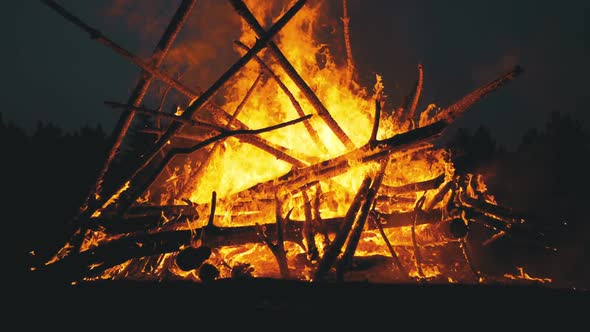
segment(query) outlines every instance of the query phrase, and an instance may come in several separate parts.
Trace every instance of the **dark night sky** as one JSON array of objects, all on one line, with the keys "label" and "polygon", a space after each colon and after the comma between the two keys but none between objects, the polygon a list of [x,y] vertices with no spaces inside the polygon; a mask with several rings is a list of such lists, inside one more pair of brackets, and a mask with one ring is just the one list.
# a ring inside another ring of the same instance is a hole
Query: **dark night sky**
[{"label": "dark night sky", "polygon": [[[416,63],[423,63],[425,70],[425,83],[421,108],[432,102],[444,106],[517,64],[525,68],[525,74],[476,105],[456,125],[474,128],[482,124],[488,125],[499,142],[509,145],[517,142],[526,129],[543,126],[552,110],[571,113],[588,127],[590,115],[586,101],[589,76],[588,24],[590,5],[585,1],[482,0],[424,1],[349,0],[353,52],[361,79],[370,79],[377,73],[383,75],[387,94],[395,99],[407,92],[416,78]],[[83,125],[101,123],[109,133],[119,115],[102,104],[104,100],[125,101],[137,77],[138,69],[105,47],[89,39],[86,35],[38,1],[24,0],[3,3],[4,47],[2,55],[4,89],[0,89],[3,119],[32,130],[39,120],[52,122],[70,131]],[[133,17],[138,21],[134,27],[125,16],[107,15],[107,8],[120,0],[98,1],[60,0],[61,4],[120,44],[137,53],[147,55],[155,44],[162,30],[150,34],[149,27],[162,27],[178,5],[179,1],[126,1],[132,3],[150,3],[151,9]],[[190,20],[202,19],[202,6],[209,1],[199,1]],[[170,9],[158,12],[162,5]],[[136,26],[144,26],[142,32]]]}]

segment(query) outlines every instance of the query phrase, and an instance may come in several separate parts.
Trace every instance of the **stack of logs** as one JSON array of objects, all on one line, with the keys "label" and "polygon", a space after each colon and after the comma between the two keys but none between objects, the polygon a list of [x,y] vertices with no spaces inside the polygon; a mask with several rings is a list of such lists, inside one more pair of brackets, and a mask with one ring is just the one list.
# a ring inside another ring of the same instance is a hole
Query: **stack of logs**
[{"label": "stack of logs", "polygon": [[[417,127],[415,109],[421,88],[422,68],[412,101],[407,107],[405,120],[411,124],[407,132],[379,140],[376,136],[380,121],[381,103],[376,100],[374,125],[371,137],[365,145],[356,147],[272,40],[277,33],[307,1],[299,0],[268,30],[264,29],[241,0],[229,0],[235,9],[258,35],[258,41],[250,48],[240,43],[246,53],[206,91],[188,87],[159,68],[166,54],[194,5],[195,0],[183,0],[149,61],[145,61],[114,42],[51,0],[41,1],[89,34],[92,38],[109,47],[141,68],[143,72],[139,82],[127,103],[107,102],[110,106],[123,109],[123,113],[113,135],[113,145],[97,180],[74,222],[76,228],[70,241],[42,270],[59,274],[70,280],[96,276],[115,266],[131,259],[178,252],[177,265],[188,270],[198,268],[214,248],[263,242],[267,244],[277,259],[282,277],[290,278],[284,241],[294,242],[304,248],[313,270],[311,280],[342,279],[344,271],[350,268],[362,231],[378,230],[387,246],[397,269],[403,275],[408,275],[408,267],[401,263],[394,248],[398,245],[389,242],[386,231],[405,226],[412,228],[410,244],[420,273],[420,247],[435,241],[416,232],[416,225],[427,225],[442,243],[463,241],[471,223],[476,222],[504,233],[530,238],[531,232],[523,226],[521,217],[509,209],[489,203],[484,194],[468,195],[470,183],[463,176],[443,174],[427,181],[393,187],[382,184],[385,171],[395,155],[427,152],[452,121],[480,99],[520,74],[519,66],[470,93],[451,106],[439,110],[432,118],[429,125]],[[187,200],[187,205],[169,206],[148,206],[137,204],[138,199],[166,168],[174,156],[214,146],[228,137],[234,137],[244,144],[251,144],[292,165],[291,171],[271,181],[260,183],[240,193],[217,200],[214,192],[211,204],[197,205]],[[250,60],[258,61],[263,74],[273,78],[290,98],[300,117],[295,120],[254,131],[236,118],[240,107],[232,115],[211,100],[212,96]],[[348,149],[343,155],[327,160],[318,160],[299,155],[288,149],[261,138],[258,134],[302,122],[318,146],[323,146],[295,97],[265,63],[256,54],[265,48],[297,86],[319,116]],[[157,141],[144,156],[118,192],[104,193],[101,184],[137,112],[171,121],[166,129],[157,128],[151,131],[158,135]],[[321,220],[318,206],[323,197],[318,189],[320,183],[348,171],[354,166],[376,162],[380,171],[364,179],[344,216]],[[149,84],[155,79],[161,80],[193,101],[181,115],[173,115],[141,106]],[[419,199],[412,210],[406,212],[384,213],[377,207],[385,202],[392,204],[411,193],[416,197],[427,190],[436,190],[436,196],[426,204],[424,198]],[[282,203],[294,194],[302,197],[305,220],[293,220],[282,212]],[[216,227],[216,204],[230,204],[237,219],[234,224],[247,225],[238,227]],[[168,148],[167,143],[175,138],[198,140],[193,146]],[[190,228],[185,227],[205,212],[209,212],[208,222],[204,227]],[[214,133],[206,139],[191,136],[185,128],[199,128]],[[93,232],[103,233],[103,240],[89,246],[84,244]],[[320,253],[315,242],[316,234],[323,234],[328,244]],[[260,214],[239,214],[240,209],[251,211],[254,205]],[[260,225],[270,213],[276,222]],[[311,188],[316,197],[308,197]],[[477,277],[477,269],[471,268]]]}]

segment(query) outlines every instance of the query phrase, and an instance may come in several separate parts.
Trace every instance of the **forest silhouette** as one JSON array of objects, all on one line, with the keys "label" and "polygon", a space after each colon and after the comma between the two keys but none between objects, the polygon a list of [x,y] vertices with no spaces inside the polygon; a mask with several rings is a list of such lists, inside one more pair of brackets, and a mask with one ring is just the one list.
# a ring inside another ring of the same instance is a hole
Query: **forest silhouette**
[{"label": "forest silhouette", "polygon": [[[484,273],[501,265],[506,271],[522,265],[528,273],[551,277],[558,287],[590,288],[590,263],[586,255],[590,248],[589,203],[590,195],[590,133],[584,125],[571,116],[554,111],[543,128],[533,128],[523,133],[521,141],[515,148],[509,149],[497,143],[489,129],[485,125],[473,130],[465,128],[455,129],[444,144],[450,151],[458,174],[481,174],[499,204],[513,209],[527,216],[527,222],[544,234],[558,251],[534,250],[506,235],[485,246],[480,244],[487,239],[475,234],[470,239],[474,245],[476,264]],[[72,228],[71,222],[93,182],[105,158],[110,142],[109,136],[100,125],[84,126],[73,132],[66,132],[55,124],[39,122],[31,135],[22,128],[4,119],[0,112],[0,139],[3,156],[3,190],[5,235],[11,240],[10,251],[15,251],[15,267],[26,274],[31,267],[41,264],[54,254],[68,239]],[[138,130],[146,122],[136,121],[127,144],[118,155],[103,186],[115,186],[128,174],[138,156],[155,138]]]}]

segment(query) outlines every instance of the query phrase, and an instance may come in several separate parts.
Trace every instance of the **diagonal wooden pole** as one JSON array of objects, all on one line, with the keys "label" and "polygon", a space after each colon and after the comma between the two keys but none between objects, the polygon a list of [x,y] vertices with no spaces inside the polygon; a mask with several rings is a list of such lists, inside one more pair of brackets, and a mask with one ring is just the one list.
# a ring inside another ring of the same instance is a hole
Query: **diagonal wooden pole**
[{"label": "diagonal wooden pole", "polygon": [[[194,89],[187,86],[167,73],[155,68],[139,57],[104,36],[97,30],[89,26],[73,15],[59,7],[63,11],[57,11],[63,16],[74,24],[90,34],[92,38],[113,50],[117,53],[157,79],[162,81],[170,86],[190,100],[196,99],[202,94],[202,90],[196,86]],[[278,145],[258,136],[253,135],[241,136],[236,136],[239,140],[257,147],[273,155],[277,158],[298,167],[306,166],[306,164],[297,159],[302,157],[293,158],[294,152],[282,146]],[[231,122],[231,129],[242,130],[249,130],[250,128],[238,119],[232,119],[231,115],[214,102],[209,102],[204,106],[213,116],[213,120],[217,126],[225,126]],[[103,201],[96,202],[95,206],[101,205]],[[163,131],[156,134],[162,135]],[[309,162],[310,158],[304,159]]]},{"label": "diagonal wooden pole", "polygon": [[[274,79],[277,84],[289,99],[295,109],[299,117],[306,115],[297,100],[288,88],[277,75],[259,56],[255,56],[254,59],[260,66],[270,77]],[[313,141],[323,154],[327,154],[328,152],[327,148],[321,140],[317,132],[313,127],[309,121],[303,123],[305,127]],[[240,47],[246,51],[250,48],[243,43],[239,41],[235,41],[235,44]]]},{"label": "diagonal wooden pole", "polygon": [[[268,44],[268,49],[275,59],[316,110],[318,114],[348,150],[352,150],[356,148],[354,144],[332,116],[313,91],[287,59],[274,42],[270,41]],[[267,33],[264,29],[253,14],[252,14],[243,1],[239,0],[229,0],[234,8],[254,31],[260,39]]]},{"label": "diagonal wooden pole", "polygon": [[[135,115],[135,111],[132,108],[122,113],[113,131],[111,138],[112,143],[104,163],[99,172],[96,179],[85,198],[79,211],[84,212],[88,207],[91,199],[95,201],[99,200],[101,185],[108,170],[118,151]],[[159,68],[172,45],[194,6],[197,0],[183,0],[175,13],[152,54],[151,61],[154,68]],[[43,0],[41,1],[66,18],[89,33],[93,39],[97,39],[104,44],[114,44],[98,31],[92,28],[74,16],[53,0]],[[144,71],[126,103],[138,107],[143,100],[154,77],[150,74]]]}]

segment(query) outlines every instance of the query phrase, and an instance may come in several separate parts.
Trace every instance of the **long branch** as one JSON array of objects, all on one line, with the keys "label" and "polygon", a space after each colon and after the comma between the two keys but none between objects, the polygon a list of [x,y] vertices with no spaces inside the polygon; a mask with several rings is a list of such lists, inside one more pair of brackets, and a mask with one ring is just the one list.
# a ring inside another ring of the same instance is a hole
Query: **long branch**
[{"label": "long branch", "polygon": [[481,87],[473,91],[452,105],[444,109],[433,117],[432,121],[436,121],[446,119],[451,121],[462,114],[475,103],[508,82],[519,76],[523,71],[520,66],[515,66],[515,67],[500,77]]},{"label": "long branch", "polygon": [[342,19],[343,25],[343,30],[345,46],[347,58],[347,62],[346,81],[347,86],[350,86],[354,72],[354,67],[355,69],[353,58],[350,39],[350,32],[349,27],[350,19],[348,15],[348,11],[347,0],[342,0],[343,10],[343,15]]},{"label": "long branch", "polygon": [[[181,247],[190,245],[193,238],[200,238],[202,232],[206,232],[206,245],[211,248],[242,245],[259,242],[258,229],[257,225],[237,227],[218,227],[211,224],[200,228],[164,231],[142,231],[117,238],[85,251],[73,253],[48,265],[40,267],[35,271],[39,273],[57,274],[64,280],[77,280],[80,276],[97,275],[111,267],[123,263],[129,259],[179,251]],[[448,229],[452,226],[448,221],[440,221],[432,224],[425,225],[416,234],[416,240],[421,246],[443,244],[456,240]],[[286,220],[284,227],[284,240],[302,245],[303,238],[302,231],[303,223]],[[396,236],[391,237],[392,246],[412,247],[412,243],[407,232],[398,232],[396,228],[390,228],[384,224],[384,228]],[[333,235],[343,228],[344,218],[323,220],[320,231]],[[277,232],[276,223],[263,224],[269,234]],[[376,229],[374,225],[370,222],[369,229]]]},{"label": "long branch", "polygon": [[[348,150],[353,150],[355,146],[346,133],[342,129],[306,82],[303,79],[274,42],[270,41],[267,47],[277,62],[301,91],[315,109],[318,114]],[[260,39],[267,33],[247,7],[243,1],[239,0],[229,0],[233,7],[252,29]]]},{"label": "long branch", "polygon": [[[277,75],[259,56],[255,56],[254,59],[260,66],[270,77],[274,79],[277,84],[289,99],[296,111],[299,116],[304,116],[305,113],[297,100],[288,88]],[[324,154],[328,152],[324,144],[321,140],[317,132],[308,120],[304,124],[310,136],[316,145]],[[235,44],[247,51],[250,48],[240,41],[235,41]]]},{"label": "long branch", "polygon": [[409,109],[408,118],[411,124],[411,128],[415,128],[415,112],[422,92],[423,86],[423,78],[424,74],[423,71],[423,67],[420,63],[418,66],[418,80],[416,84],[416,88],[413,96],[411,104]]}]

